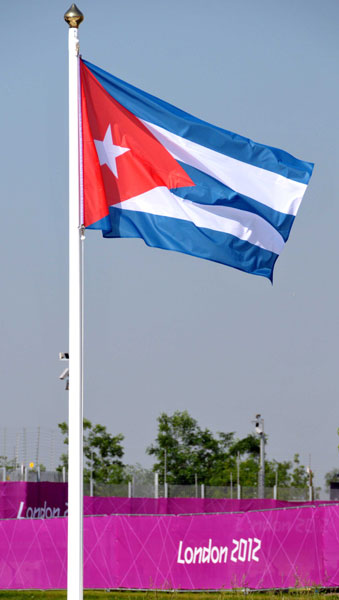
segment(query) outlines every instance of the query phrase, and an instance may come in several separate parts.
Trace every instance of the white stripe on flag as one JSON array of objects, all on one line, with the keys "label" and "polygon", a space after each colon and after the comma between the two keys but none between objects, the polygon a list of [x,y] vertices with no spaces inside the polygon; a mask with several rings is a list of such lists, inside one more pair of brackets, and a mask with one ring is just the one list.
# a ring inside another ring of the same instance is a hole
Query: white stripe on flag
[{"label": "white stripe on flag", "polygon": [[112,206],[124,210],[137,211],[156,215],[170,217],[192,222],[199,228],[205,228],[230,234],[261,248],[279,254],[284,246],[284,241],[280,234],[264,219],[253,213],[219,205],[202,205],[181,198],[172,193],[165,187],[158,187],[140,195]]},{"label": "white stripe on flag", "polygon": [[273,209],[286,214],[296,215],[307,185],[287,178],[283,176],[224,155],[206,147],[181,137],[161,127],[143,120],[144,124],[175,159],[183,162],[213,177],[238,193],[245,195]]}]

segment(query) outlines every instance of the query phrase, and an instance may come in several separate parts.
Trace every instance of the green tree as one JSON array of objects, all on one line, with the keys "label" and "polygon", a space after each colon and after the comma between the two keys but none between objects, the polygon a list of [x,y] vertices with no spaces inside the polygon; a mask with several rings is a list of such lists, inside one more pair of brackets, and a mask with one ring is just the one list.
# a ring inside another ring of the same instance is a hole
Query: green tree
[{"label": "green tree", "polygon": [[[227,449],[227,452],[221,465],[217,465],[211,478],[211,485],[229,485],[231,478],[234,484],[237,480],[238,462],[239,459],[239,481],[241,486],[248,487],[256,487],[258,483],[258,479],[260,455],[260,440],[255,434],[250,434],[240,439],[234,439]],[[280,487],[289,485],[291,464],[289,461],[280,462],[275,460],[269,460],[265,459],[265,481],[267,487],[274,487],[277,474]],[[265,437],[267,442],[267,435]]]},{"label": "green tree", "polygon": [[[258,484],[259,462],[260,453],[259,440],[252,434],[247,435],[244,439],[236,440],[234,444],[230,446],[228,455],[225,459],[223,470],[218,472],[216,470],[211,478],[212,485],[229,485],[232,472],[232,479],[234,484],[237,480],[237,458],[239,455],[239,477],[240,485],[246,487],[254,487]],[[300,464],[299,455],[295,454],[293,462],[289,461],[265,460],[265,487],[273,487],[277,481],[279,487],[307,487],[309,477],[305,466]]]},{"label": "green tree", "polygon": [[291,461],[285,461],[281,462],[274,460],[266,460],[265,463],[265,483],[267,487],[273,487],[277,481],[279,487],[289,487],[290,485],[291,473],[290,473],[292,465]]},{"label": "green tree", "polygon": [[[125,479],[124,465],[121,460],[124,454],[122,443],[124,436],[121,434],[114,436],[108,432],[105,426],[99,424],[94,425],[88,420],[84,418],[83,425],[84,434],[83,443],[84,455],[85,459],[84,470],[84,481],[88,483],[92,469],[94,481],[105,483],[122,483]],[[64,437],[64,443],[68,446],[68,426],[66,422],[58,423],[59,428]],[[63,466],[68,467],[68,454],[65,453],[60,456],[61,464],[58,468],[59,471]]]},{"label": "green tree", "polygon": [[299,454],[295,454],[293,462],[293,471],[291,472],[290,485],[293,487],[307,487],[309,480],[309,475],[305,466],[300,464]]},{"label": "green tree", "polygon": [[[189,415],[187,411],[176,411],[172,416],[162,413],[158,419],[158,432],[155,442],[145,450],[156,459],[152,470],[159,472],[160,482],[164,481],[164,470],[166,461],[168,483],[186,485],[194,483],[196,473],[199,482],[203,482],[207,485],[222,486],[229,485],[231,480],[236,484],[239,463],[239,477],[240,485],[247,487],[256,487],[258,483],[260,452],[260,440],[256,435],[250,434],[238,440],[233,432],[228,433],[218,432],[215,436],[209,429],[201,429],[196,420]],[[308,475],[305,467],[300,464],[299,455],[295,454],[293,462],[287,461],[265,460],[265,479],[267,487],[274,487],[277,478],[279,487],[305,487],[308,482]]]},{"label": "green tree", "polygon": [[16,458],[10,459],[9,460],[7,456],[0,456],[0,467],[5,467],[7,471],[10,471],[16,469],[17,465],[16,464]]},{"label": "green tree", "polygon": [[154,482],[154,473],[152,469],[147,468],[143,467],[140,463],[137,463],[133,465],[126,465],[124,470],[126,481],[130,481],[135,480],[140,484],[151,485],[153,486]]},{"label": "green tree", "polygon": [[225,455],[225,451],[233,439],[233,434],[221,434],[217,439],[209,429],[201,429],[196,420],[189,415],[187,411],[176,411],[172,416],[162,413],[158,419],[158,433],[155,443],[147,448],[147,454],[155,456],[156,460],[152,470],[159,472],[160,482],[164,481],[165,461],[167,470],[167,483],[186,485],[194,483],[196,474],[199,481],[208,483],[215,464]]},{"label": "green tree", "polygon": [[259,466],[260,444],[259,440],[254,434],[250,434],[241,439],[236,439],[233,433],[226,434],[222,433],[218,433],[219,439],[225,436],[227,441],[214,464],[213,470],[210,474],[209,485],[222,486],[229,485],[231,481],[236,484],[238,473],[238,460],[239,462],[239,481],[242,486],[249,486],[253,487],[257,485]]}]

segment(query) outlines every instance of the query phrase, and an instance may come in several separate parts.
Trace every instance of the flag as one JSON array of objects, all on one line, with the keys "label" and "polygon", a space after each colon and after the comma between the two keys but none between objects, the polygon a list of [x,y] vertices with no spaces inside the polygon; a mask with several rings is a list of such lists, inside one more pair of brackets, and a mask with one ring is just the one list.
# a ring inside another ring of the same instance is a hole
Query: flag
[{"label": "flag", "polygon": [[83,225],[87,228],[101,230],[105,238],[142,238],[148,246],[182,252],[228,265],[246,272],[267,277],[272,280],[274,265],[288,238],[295,217],[313,170],[313,164],[299,160],[284,151],[257,143],[203,121],[121,80],[81,58],[80,65],[81,90],[80,131],[82,210]]}]

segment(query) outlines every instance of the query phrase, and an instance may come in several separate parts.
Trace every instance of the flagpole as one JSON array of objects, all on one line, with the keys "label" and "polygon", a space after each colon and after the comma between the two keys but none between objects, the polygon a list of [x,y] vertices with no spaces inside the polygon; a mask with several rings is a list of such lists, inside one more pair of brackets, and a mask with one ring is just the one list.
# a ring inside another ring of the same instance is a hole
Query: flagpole
[{"label": "flagpole", "polygon": [[83,600],[83,431],[82,334],[82,238],[80,200],[79,167],[79,51],[78,28],[83,19],[83,15],[73,3],[69,10],[65,13],[64,18],[69,26],[68,46],[69,52],[69,375],[69,413],[68,434],[69,440],[68,447],[69,451],[68,464],[68,493],[67,596],[68,600]]}]

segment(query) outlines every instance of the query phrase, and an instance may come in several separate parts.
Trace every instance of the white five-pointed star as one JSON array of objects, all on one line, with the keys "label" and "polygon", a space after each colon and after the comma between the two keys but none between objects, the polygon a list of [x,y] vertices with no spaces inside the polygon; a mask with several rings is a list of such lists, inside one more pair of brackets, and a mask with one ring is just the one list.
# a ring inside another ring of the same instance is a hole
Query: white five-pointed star
[{"label": "white five-pointed star", "polygon": [[119,156],[130,150],[129,148],[122,147],[114,145],[113,142],[111,129],[111,125],[109,124],[103,141],[95,140],[94,141],[100,164],[100,166],[107,164],[110,169],[117,179],[118,177],[116,159]]}]

